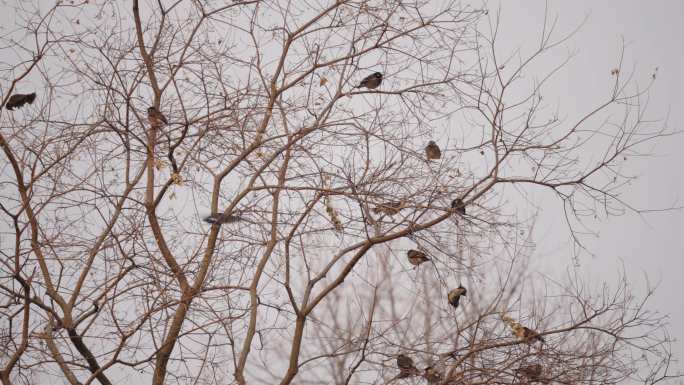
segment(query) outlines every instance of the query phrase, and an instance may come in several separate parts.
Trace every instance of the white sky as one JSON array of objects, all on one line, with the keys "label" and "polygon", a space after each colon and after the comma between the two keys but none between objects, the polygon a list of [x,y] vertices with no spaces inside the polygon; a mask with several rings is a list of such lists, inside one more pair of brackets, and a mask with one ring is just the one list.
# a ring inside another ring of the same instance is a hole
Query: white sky
[{"label": "white sky", "polygon": [[[571,119],[582,114],[610,91],[611,69],[617,67],[624,38],[625,50],[622,73],[634,72],[634,82],[642,87],[646,85],[655,67],[659,67],[656,81],[650,92],[649,118],[662,120],[672,130],[681,131],[684,120],[682,91],[684,87],[684,22],[684,1],[592,0],[561,1],[553,0],[548,2],[550,17],[558,16],[558,30],[562,33],[569,32],[586,20],[577,33],[556,54],[563,55],[577,50],[575,56],[544,94],[546,100],[552,100],[560,107],[561,115]],[[684,210],[639,215],[631,213],[602,222],[597,226],[598,236],[588,243],[595,257],[585,256],[579,260],[581,269],[594,285],[602,281],[614,281],[623,265],[632,283],[634,292],[639,295],[645,292],[647,276],[652,285],[659,284],[649,310],[671,314],[670,330],[673,337],[679,340],[673,347],[675,358],[684,359],[684,260]],[[684,205],[684,156],[680,150],[684,143],[684,134],[662,139],[652,148],[650,157],[629,159],[626,171],[639,177],[625,192],[624,198],[638,209],[659,209]],[[489,3],[492,11],[502,4],[501,44],[502,52],[515,47],[530,50],[536,46],[544,18],[545,0],[505,1]],[[542,260],[542,271],[559,278],[572,263],[571,253],[560,215],[560,207],[556,201],[546,207],[536,227],[535,236],[538,246],[535,259]],[[684,373],[684,362],[672,365]]]},{"label": "white sky", "polygon": [[[561,56],[577,50],[572,61],[557,75],[552,87],[546,89],[544,96],[560,107],[562,115],[571,119],[584,113],[610,92],[611,70],[617,66],[624,40],[625,48],[622,72],[634,72],[634,83],[646,86],[655,67],[659,68],[656,82],[650,92],[649,116],[654,119],[662,119],[671,130],[681,130],[684,122],[684,105],[681,93],[684,88],[684,0],[549,0],[549,17],[558,16],[558,32],[570,32],[587,19],[576,34],[556,53]],[[651,283],[659,285],[649,309],[671,314],[670,330],[673,337],[681,340],[673,345],[674,356],[684,360],[684,210],[639,215],[631,213],[599,223],[599,236],[588,244],[595,257],[584,256],[580,260],[581,269],[593,283],[615,280],[623,264],[637,294],[644,294],[647,276]],[[659,209],[684,205],[684,154],[678,149],[684,146],[684,134],[663,139],[652,149],[653,155],[649,157],[629,159],[629,172],[639,177],[622,196],[639,209]],[[536,47],[544,18],[545,0],[500,0],[489,3],[493,11],[502,3],[501,52],[506,52],[519,46],[529,52]],[[559,278],[573,263],[566,228],[561,219],[558,201],[545,206],[534,233],[538,246],[535,256],[544,272]],[[684,373],[684,362],[673,365]],[[528,212],[536,212],[537,208],[527,207]]]}]

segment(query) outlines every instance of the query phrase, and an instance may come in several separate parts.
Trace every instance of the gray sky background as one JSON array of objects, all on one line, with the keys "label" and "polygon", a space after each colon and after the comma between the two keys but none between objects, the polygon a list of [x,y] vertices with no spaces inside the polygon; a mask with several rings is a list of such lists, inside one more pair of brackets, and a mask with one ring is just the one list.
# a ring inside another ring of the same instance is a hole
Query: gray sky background
[{"label": "gray sky background", "polygon": [[[577,33],[555,53],[561,55],[577,51],[572,60],[557,76],[544,93],[545,99],[559,106],[560,115],[574,120],[610,93],[611,69],[617,67],[624,41],[623,74],[634,73],[634,84],[645,88],[654,69],[658,66],[657,79],[649,94],[648,118],[662,120],[670,130],[681,131],[684,121],[682,90],[684,86],[684,23],[684,2],[678,0],[644,1],[633,0],[571,1],[548,1],[549,18],[558,17],[558,32],[565,33],[572,31],[586,20]],[[647,282],[659,285],[648,309],[671,315],[670,332],[678,341],[673,346],[674,358],[681,360],[672,366],[684,373],[684,278],[684,210],[641,214],[631,213],[597,223],[598,236],[589,239],[588,246],[595,256],[583,256],[579,259],[580,271],[594,286],[602,281],[614,282],[623,266],[637,295],[645,294]],[[675,135],[660,141],[651,150],[653,156],[629,159],[625,171],[638,177],[621,196],[636,208],[653,210],[684,206],[684,156],[680,150],[684,144],[684,135]],[[573,264],[571,248],[564,227],[560,204],[549,201],[548,205],[542,203],[543,211],[535,227],[534,239],[538,246],[534,258],[538,262],[541,273],[560,278]],[[501,52],[518,47],[529,53],[537,45],[544,18],[545,1],[505,1],[488,3],[492,12],[501,6]]]},{"label": "gray sky background", "polygon": [[[648,118],[660,120],[672,130],[679,131],[684,127],[684,98],[680,95],[684,87],[684,21],[684,0],[548,0],[548,17],[558,17],[557,31],[560,35],[580,28],[564,45],[553,52],[549,66],[575,51],[573,58],[545,89],[544,98],[559,107],[560,116],[574,121],[608,96],[614,79],[609,72],[617,66],[624,43],[623,74],[634,73],[633,84],[646,87],[654,70],[658,66],[657,79],[649,94]],[[671,314],[670,332],[678,341],[673,344],[674,358],[681,360],[672,366],[684,374],[684,308],[684,209],[638,215],[632,212],[596,223],[597,237],[585,238],[594,256],[582,255],[579,260],[580,270],[590,283],[614,282],[624,267],[636,294],[644,295],[648,281],[658,287],[648,309]],[[684,206],[684,155],[680,150],[684,145],[684,134],[661,139],[651,150],[652,156],[628,159],[625,171],[639,178],[621,196],[636,208],[654,210]],[[533,258],[541,273],[560,279],[574,264],[571,245],[559,202],[547,195],[530,191],[530,200],[540,205],[520,208],[522,217],[540,212],[533,236],[537,248]],[[528,54],[537,47],[543,23],[546,2],[542,0],[500,0],[489,2],[490,17],[496,18],[496,9],[501,6],[501,33],[499,37],[499,51],[504,54],[519,47]]]}]

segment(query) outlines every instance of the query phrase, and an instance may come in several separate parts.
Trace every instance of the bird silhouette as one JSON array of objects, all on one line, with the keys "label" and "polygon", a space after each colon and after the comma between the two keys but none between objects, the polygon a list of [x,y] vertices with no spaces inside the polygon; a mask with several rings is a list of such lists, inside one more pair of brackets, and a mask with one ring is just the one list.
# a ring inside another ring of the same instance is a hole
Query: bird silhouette
[{"label": "bird silhouette", "polygon": [[451,209],[455,211],[457,213],[461,215],[465,215],[466,213],[465,205],[464,201],[460,198],[457,198],[452,201],[451,205]]},{"label": "bird silhouette", "polygon": [[427,160],[436,160],[441,158],[441,151],[438,145],[433,141],[429,141],[426,147],[425,148],[426,156]]},{"label": "bird silhouette", "polygon": [[448,302],[456,309],[459,305],[460,297],[463,296],[467,296],[467,289],[461,285],[459,285],[459,287],[455,289],[452,289],[448,294]]},{"label": "bird silhouette", "polygon": [[364,87],[370,89],[374,89],[378,87],[379,87],[382,82],[383,78],[383,74],[379,72],[376,72],[362,79],[358,86],[354,87],[357,88],[362,88]]},{"label": "bird silhouette", "polygon": [[423,263],[430,260],[424,252],[418,250],[412,249],[407,251],[407,257],[410,263],[415,266],[418,266]]},{"label": "bird silhouette", "polygon": [[10,97],[5,105],[5,109],[12,111],[16,108],[19,108],[26,104],[32,104],[36,97],[36,92],[28,94],[14,94]]},{"label": "bird silhouette", "polygon": [[156,107],[152,106],[150,107],[149,107],[147,111],[148,115],[148,120],[152,127],[158,127],[162,125],[163,124],[168,124],[168,120],[167,119]]},{"label": "bird silhouette", "polygon": [[212,214],[204,218],[204,221],[211,224],[218,224],[220,225],[226,223],[230,223],[235,222],[241,220],[241,217],[237,215],[227,215],[220,213],[216,214]]}]

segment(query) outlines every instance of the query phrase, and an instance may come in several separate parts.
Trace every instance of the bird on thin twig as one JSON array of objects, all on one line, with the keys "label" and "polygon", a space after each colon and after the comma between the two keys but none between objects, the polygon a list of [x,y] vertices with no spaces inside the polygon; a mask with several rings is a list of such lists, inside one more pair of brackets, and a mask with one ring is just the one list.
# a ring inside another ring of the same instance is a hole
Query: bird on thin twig
[{"label": "bird on thin twig", "polygon": [[517,324],[513,329],[513,334],[520,339],[526,343],[531,344],[537,341],[544,343],[545,339],[541,335],[535,331],[527,327]]},{"label": "bird on thin twig", "polygon": [[364,87],[370,89],[374,89],[378,87],[379,87],[382,82],[383,78],[383,74],[379,72],[376,72],[362,79],[358,86],[354,87],[357,88],[362,88]]},{"label": "bird on thin twig", "polygon": [[391,202],[386,202],[374,207],[372,211],[375,213],[379,213],[386,214],[391,216],[397,214],[402,209],[404,205],[404,201],[389,201]]},{"label": "bird on thin twig", "polygon": [[451,209],[457,213],[461,215],[465,215],[466,213],[465,205],[464,201],[460,198],[457,198],[452,201],[451,205]]},{"label": "bird on thin twig", "polygon": [[204,221],[211,224],[216,224],[220,225],[226,223],[230,223],[238,221],[242,219],[239,215],[226,215],[222,213],[218,213],[216,214],[212,214],[204,218]]},{"label": "bird on thin twig", "polygon": [[442,373],[436,368],[431,365],[427,367],[426,367],[423,374],[423,377],[427,380],[428,384],[435,384],[439,383],[442,379]]},{"label": "bird on thin twig", "polygon": [[439,147],[435,142],[431,140],[431,142],[430,140],[425,148],[426,156],[427,160],[436,160],[441,158],[441,151]]},{"label": "bird on thin twig", "polygon": [[36,97],[36,92],[28,94],[14,94],[10,97],[5,105],[5,109],[12,111],[16,108],[20,108],[25,104],[32,104]]},{"label": "bird on thin twig", "polygon": [[448,294],[448,302],[456,309],[459,305],[460,297],[463,296],[467,296],[467,289],[461,285],[459,285],[459,287],[455,289],[452,289]]},{"label": "bird on thin twig", "polygon": [[410,263],[415,266],[418,266],[423,263],[430,260],[424,252],[418,250],[412,249],[407,251],[407,257]]},{"label": "bird on thin twig", "polygon": [[150,107],[149,107],[147,111],[148,115],[148,120],[152,127],[158,127],[162,125],[163,124],[168,124],[168,120],[167,119],[156,107],[152,106]]},{"label": "bird on thin twig", "polygon": [[512,318],[502,313],[501,316],[502,320],[511,328],[512,334],[519,338],[522,341],[528,344],[531,344],[538,341],[545,344],[545,339],[541,335],[535,331],[529,328],[524,326]]},{"label": "bird on thin twig", "polygon": [[399,378],[405,378],[417,374],[417,369],[412,359],[404,354],[399,354],[396,360],[397,366],[400,370]]},{"label": "bird on thin twig", "polygon": [[517,369],[516,370],[516,374],[527,378],[532,382],[540,382],[543,384],[548,384],[549,381],[542,377],[543,370],[542,365],[538,364],[533,364],[531,365],[523,366]]}]

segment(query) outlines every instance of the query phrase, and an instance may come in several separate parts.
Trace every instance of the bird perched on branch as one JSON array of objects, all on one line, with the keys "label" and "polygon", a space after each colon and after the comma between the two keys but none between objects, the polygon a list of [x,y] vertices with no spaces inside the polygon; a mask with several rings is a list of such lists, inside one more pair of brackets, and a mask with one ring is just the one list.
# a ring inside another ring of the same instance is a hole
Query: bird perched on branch
[{"label": "bird perched on branch", "polygon": [[36,92],[28,94],[15,94],[10,97],[5,105],[5,109],[12,111],[16,108],[20,108],[25,104],[32,104],[36,97]]},{"label": "bird perched on branch", "polygon": [[410,263],[415,266],[418,266],[423,263],[430,260],[424,252],[418,250],[412,249],[407,251],[407,257]]},{"label": "bird perched on branch", "polygon": [[457,213],[461,215],[465,215],[466,214],[465,205],[464,201],[460,198],[457,198],[452,201],[451,205],[451,209],[455,211]]},{"label": "bird perched on branch", "polygon": [[404,201],[389,201],[391,202],[386,202],[374,207],[372,211],[375,213],[381,213],[389,215],[394,215],[398,213],[404,206]]},{"label": "bird perched on branch", "polygon": [[426,367],[423,374],[423,377],[427,380],[428,384],[435,384],[439,383],[442,379],[442,373],[436,368],[431,365],[427,367]]},{"label": "bird perched on branch", "polygon": [[148,120],[152,127],[158,127],[162,125],[163,124],[168,124],[168,120],[167,119],[156,107],[152,106],[150,107],[149,107],[147,111],[148,115]]},{"label": "bird perched on branch", "polygon": [[417,370],[414,363],[412,359],[406,355],[400,353],[396,358],[397,366],[400,370],[399,378],[405,378],[417,374]]},{"label": "bird perched on branch", "polygon": [[516,368],[516,373],[520,376],[526,377],[528,379],[532,382],[540,382],[543,384],[548,384],[548,380],[542,378],[542,374],[543,370],[542,366],[539,364],[532,364],[534,365],[523,366],[517,369]]},{"label": "bird perched on branch", "polygon": [[362,79],[358,86],[354,87],[357,88],[362,88],[364,87],[370,89],[374,89],[378,87],[379,87],[382,82],[383,78],[383,74],[379,72],[376,72]]},{"label": "bird perched on branch", "polygon": [[500,314],[502,319],[511,329],[513,334],[522,341],[528,344],[531,344],[537,341],[544,343],[545,339],[541,335],[535,331],[529,328],[524,326],[510,317],[504,314]]},{"label": "bird perched on branch", "polygon": [[218,214],[212,214],[204,218],[204,221],[211,224],[218,224],[220,225],[226,223],[230,223],[235,222],[241,220],[240,216],[236,215],[227,215],[220,213],[216,213]]},{"label": "bird perched on branch", "polygon": [[513,334],[520,339],[529,344],[531,344],[537,341],[544,343],[545,339],[535,331],[527,327],[518,324],[517,326],[513,328]]},{"label": "bird perched on branch", "polygon": [[433,141],[429,141],[426,147],[425,148],[426,156],[427,160],[436,160],[441,158],[441,151],[438,145]]},{"label": "bird perched on branch", "polygon": [[455,289],[452,289],[448,294],[448,302],[456,309],[459,305],[460,297],[463,296],[467,296],[467,289],[461,285],[459,285],[459,287]]}]

